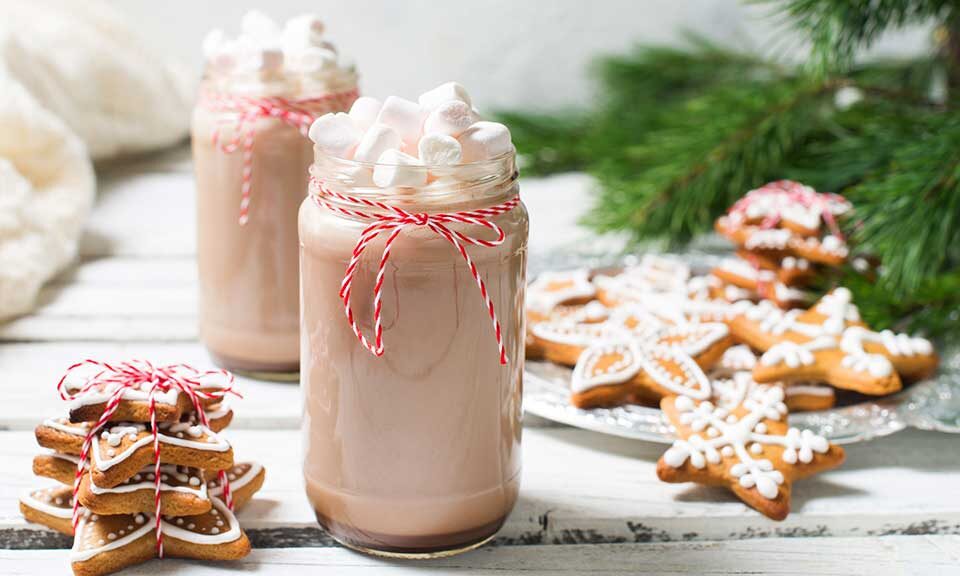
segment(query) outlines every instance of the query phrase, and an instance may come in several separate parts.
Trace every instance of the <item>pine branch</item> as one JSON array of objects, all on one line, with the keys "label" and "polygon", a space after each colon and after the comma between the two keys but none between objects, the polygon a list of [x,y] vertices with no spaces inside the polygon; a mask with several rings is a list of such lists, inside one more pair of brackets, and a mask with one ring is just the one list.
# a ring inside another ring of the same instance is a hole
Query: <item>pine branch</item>
[{"label": "pine branch", "polygon": [[899,296],[916,292],[928,281],[943,272],[960,266],[960,112],[945,117],[939,114],[924,118],[918,115],[914,117],[919,133],[916,138],[905,141],[893,155],[888,167],[848,191],[847,195],[857,209],[858,226],[853,237],[860,246],[880,257],[884,265],[881,285]]},{"label": "pine branch", "polygon": [[637,239],[665,238],[674,243],[684,242],[696,234],[710,230],[714,219],[748,189],[762,183],[765,175],[775,172],[800,141],[817,125],[824,102],[831,94],[831,85],[785,80],[758,84],[743,83],[716,89],[709,95],[692,99],[672,111],[662,127],[648,134],[643,142],[627,150],[627,162],[616,164],[608,162],[598,174],[603,188],[600,199],[587,221],[601,230],[629,229]]},{"label": "pine branch", "polygon": [[869,47],[886,31],[931,20],[942,21],[947,20],[957,4],[951,0],[875,0],[867,1],[845,0],[758,0],[757,3],[774,5],[773,12],[785,24],[804,33],[811,43],[811,53],[806,67],[816,75],[825,76],[850,69],[859,50]]}]

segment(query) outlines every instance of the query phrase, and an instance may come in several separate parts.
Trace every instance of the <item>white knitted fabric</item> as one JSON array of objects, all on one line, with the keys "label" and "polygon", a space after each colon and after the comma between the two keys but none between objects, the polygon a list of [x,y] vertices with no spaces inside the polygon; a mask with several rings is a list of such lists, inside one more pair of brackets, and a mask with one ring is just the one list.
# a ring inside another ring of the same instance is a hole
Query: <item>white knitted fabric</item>
[{"label": "white knitted fabric", "polygon": [[168,145],[184,138],[188,130],[190,98],[184,74],[178,74],[146,51],[133,32],[110,6],[97,0],[1,0],[0,5],[0,319],[29,311],[42,284],[69,263],[75,254],[83,224],[93,202],[95,181],[91,160]]}]

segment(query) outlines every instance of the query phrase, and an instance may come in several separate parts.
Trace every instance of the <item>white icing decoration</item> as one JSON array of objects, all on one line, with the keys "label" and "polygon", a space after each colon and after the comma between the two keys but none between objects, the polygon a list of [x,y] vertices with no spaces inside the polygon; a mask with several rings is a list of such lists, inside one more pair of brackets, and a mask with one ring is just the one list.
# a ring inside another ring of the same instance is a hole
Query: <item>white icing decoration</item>
[{"label": "white icing decoration", "polygon": [[[526,303],[529,309],[544,313],[548,313],[559,305],[572,300],[591,298],[596,294],[596,289],[589,279],[589,271],[582,269],[578,270],[542,273],[532,282],[527,286]],[[553,289],[554,284],[568,283],[572,285],[559,289]]]},{"label": "white icing decoration", "polygon": [[[65,507],[51,505],[49,502],[49,493],[53,488],[42,490],[32,490],[22,493],[20,497],[20,502],[29,507],[48,515],[63,519],[68,519],[72,518],[72,504],[68,503],[69,505]],[[39,499],[34,494],[43,493],[48,499],[46,502]],[[62,503],[62,498],[57,499]]]},{"label": "white icing decoration", "polygon": [[235,516],[219,498],[211,498],[213,506],[226,520],[228,527],[226,531],[211,535],[199,534],[170,523],[165,520],[161,520],[162,530],[164,534],[176,539],[196,544],[205,545],[221,544],[236,541],[241,535],[239,525]]},{"label": "white icing decoration", "polygon": [[91,426],[87,423],[77,423],[75,424],[61,421],[64,419],[47,419],[41,425],[72,435],[84,437]]},{"label": "white icing decoration", "polygon": [[[251,462],[246,472],[230,483],[230,487],[232,491],[238,490],[250,483],[253,479],[259,475],[263,468],[259,463]],[[212,484],[209,488],[209,495],[212,497],[218,497],[222,495],[223,489],[218,480],[214,479],[207,483]],[[216,510],[210,511],[216,515]]]},{"label": "white icing decoration", "polygon": [[787,414],[783,389],[771,385],[745,399],[743,406],[748,412],[731,423],[728,419],[730,411],[706,401],[697,404],[690,398],[680,396],[674,401],[680,421],[695,432],[715,430],[715,436],[705,439],[697,433],[684,440],[676,440],[663,456],[664,462],[675,469],[689,460],[693,468],[702,469],[709,463],[718,465],[724,457],[737,459],[729,468],[729,472],[745,488],[755,487],[764,498],[775,499],[779,493],[779,487],[784,481],[783,474],[775,468],[769,459],[755,459],[751,454],[754,444],[759,445],[761,454],[763,446],[783,446],[783,462],[790,464],[811,462],[815,453],[825,453],[830,448],[826,439],[810,432],[791,429],[783,436],[765,434],[764,419],[779,421]]},{"label": "white icing decoration", "polygon": [[[84,531],[89,523],[96,523],[96,516],[89,518],[81,518],[76,530],[73,547],[70,553],[70,558],[72,562],[80,562],[88,560],[102,553],[120,548],[138,539],[142,536],[150,532],[154,527],[153,522],[147,522],[135,530],[120,538],[115,539],[106,544],[102,544],[96,547],[81,550],[81,547],[87,539],[84,535]],[[147,518],[153,519],[152,515]]]},{"label": "white icing decoration", "polygon": [[[229,443],[213,431],[205,427],[201,427],[207,438],[205,442],[178,438],[165,434],[167,426],[162,422],[158,427],[158,436],[161,443],[208,451],[225,452],[230,449]],[[152,434],[146,431],[143,425],[138,424],[142,436],[117,455],[112,457],[104,458],[100,451],[100,442],[92,442],[92,456],[98,470],[106,470],[126,459],[139,448],[150,445],[153,441]]]},{"label": "white icing decoration", "polygon": [[[176,465],[161,465],[161,470],[167,473],[161,476],[161,491],[170,491],[191,494],[203,500],[207,499],[207,493],[206,484],[199,481],[197,477],[178,473]],[[135,479],[111,488],[104,488],[96,485],[91,474],[89,481],[90,490],[95,494],[119,494],[130,493],[140,490],[146,490],[155,491],[156,487],[154,474],[150,473],[146,476],[151,480],[145,481],[139,481]],[[174,474],[178,481],[184,484],[193,484],[191,480],[196,479],[200,488],[195,488],[189,485],[173,485],[169,483],[169,474]]]}]

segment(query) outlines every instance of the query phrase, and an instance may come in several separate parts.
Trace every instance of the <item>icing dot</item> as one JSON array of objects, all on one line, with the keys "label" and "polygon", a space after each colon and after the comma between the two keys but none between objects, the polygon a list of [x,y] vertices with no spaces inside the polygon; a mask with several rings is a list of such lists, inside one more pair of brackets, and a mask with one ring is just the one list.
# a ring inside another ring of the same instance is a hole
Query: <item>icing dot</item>
[{"label": "icing dot", "polygon": [[216,523],[217,526],[223,526],[224,524],[222,520],[217,520]]},{"label": "icing dot", "polygon": [[193,486],[197,486],[201,483],[199,478],[195,477],[191,477],[189,480],[189,484]]},{"label": "icing dot", "polygon": [[58,504],[58,506],[63,504],[63,498],[59,497],[57,497],[54,501],[57,506]]},{"label": "icing dot", "polygon": [[729,446],[724,446],[721,450],[721,454],[725,457],[729,457],[733,456],[735,452],[732,446],[727,445]]},{"label": "icing dot", "polygon": [[196,527],[195,523],[190,523],[186,526],[188,530],[192,530],[196,528]]},{"label": "icing dot", "polygon": [[97,514],[93,514],[90,519],[93,522],[95,522],[99,520],[99,516]]},{"label": "icing dot", "polygon": [[177,518],[176,520],[176,524],[181,525],[185,522],[184,521],[183,518]]},{"label": "icing dot", "polygon": [[215,527],[212,527],[210,531],[212,535],[213,534],[218,534],[219,532],[219,528]]},{"label": "icing dot", "polygon": [[125,530],[121,529],[120,531],[119,529],[119,535],[121,536],[125,534]]},{"label": "icing dot", "polygon": [[117,535],[114,533],[112,532],[108,534],[107,537],[109,540],[113,540],[117,538]]},{"label": "icing dot", "polygon": [[754,429],[757,433],[761,434],[765,434],[768,430],[767,425],[761,422],[756,425]]},{"label": "icing dot", "polygon": [[755,454],[758,454],[762,453],[763,449],[762,445],[758,443],[753,443],[750,448],[750,451]]},{"label": "icing dot", "polygon": [[215,508],[213,508],[212,510],[211,508],[211,513],[213,516],[217,516],[219,515],[219,511]]},{"label": "icing dot", "polygon": [[144,515],[142,514],[138,514],[134,519],[137,524],[143,524],[146,520]]},{"label": "icing dot", "polygon": [[127,529],[132,531],[134,528],[135,527],[131,524],[127,526]]},{"label": "icing dot", "polygon": [[102,546],[105,545],[105,541],[102,539],[101,538],[98,542],[98,545]]},{"label": "icing dot", "polygon": [[142,480],[143,477],[142,474],[138,473],[134,475],[133,479],[138,482]]},{"label": "icing dot", "polygon": [[106,452],[107,455],[111,457],[115,455],[116,454],[115,450],[111,449],[108,449]]}]

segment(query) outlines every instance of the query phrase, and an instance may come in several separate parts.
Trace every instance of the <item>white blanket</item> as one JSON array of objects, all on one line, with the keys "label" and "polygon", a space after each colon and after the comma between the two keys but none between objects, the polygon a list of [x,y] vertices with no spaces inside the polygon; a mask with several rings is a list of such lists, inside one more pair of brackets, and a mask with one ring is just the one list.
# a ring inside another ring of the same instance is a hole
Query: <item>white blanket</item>
[{"label": "white blanket", "polygon": [[98,0],[1,0],[0,5],[0,320],[30,310],[41,286],[73,259],[85,219],[93,202],[95,183],[92,160],[167,146],[186,137],[191,96],[186,76],[149,53],[135,33],[110,6]]}]

